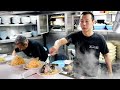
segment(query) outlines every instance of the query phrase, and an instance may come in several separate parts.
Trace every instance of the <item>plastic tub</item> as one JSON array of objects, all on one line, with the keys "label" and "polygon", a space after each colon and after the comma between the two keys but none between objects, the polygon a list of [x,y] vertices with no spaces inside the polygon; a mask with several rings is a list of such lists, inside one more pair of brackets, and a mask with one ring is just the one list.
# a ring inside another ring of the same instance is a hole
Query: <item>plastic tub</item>
[{"label": "plastic tub", "polygon": [[59,67],[63,68],[65,65],[64,60],[58,60],[51,63],[54,64],[58,64]]},{"label": "plastic tub", "polygon": [[108,30],[112,30],[112,25],[106,25],[106,26]]},{"label": "plastic tub", "polygon": [[94,30],[104,30],[105,26],[105,24],[94,24]]}]

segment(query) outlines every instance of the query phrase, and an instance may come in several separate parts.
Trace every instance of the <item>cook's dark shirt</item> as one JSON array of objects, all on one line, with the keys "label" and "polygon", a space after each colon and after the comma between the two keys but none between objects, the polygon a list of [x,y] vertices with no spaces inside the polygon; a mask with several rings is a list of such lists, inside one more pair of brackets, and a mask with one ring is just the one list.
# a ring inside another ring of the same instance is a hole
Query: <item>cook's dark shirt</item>
[{"label": "cook's dark shirt", "polygon": [[[44,48],[38,41],[33,40],[29,40],[28,47],[24,50],[22,50],[27,56],[37,58],[35,57],[39,57],[39,60],[43,61],[47,61],[46,60],[48,56],[47,50],[46,52]],[[15,48],[16,53],[17,52],[18,52],[22,51],[18,49],[20,48]]]},{"label": "cook's dark shirt", "polygon": [[74,68],[76,69],[73,69],[77,72],[79,72],[80,69],[80,73],[82,70],[82,74],[83,73],[90,76],[96,76],[97,74],[99,63],[99,59],[100,51],[103,55],[108,53],[109,51],[105,40],[103,36],[99,34],[94,32],[94,34],[92,36],[88,37],[87,37],[83,35],[82,31],[77,31],[79,32],[74,32],[70,34],[65,37],[68,41],[68,42],[67,46],[68,45],[71,43],[75,45],[76,56],[76,60],[74,60],[74,65],[75,63]]},{"label": "cook's dark shirt", "polygon": [[84,36],[82,32],[83,31],[80,31],[72,33],[65,37],[68,41],[70,43],[66,44],[69,45],[71,43],[75,45],[75,48],[77,52],[79,49],[80,53],[85,54],[87,52],[89,52],[93,50],[94,52],[95,50],[95,55],[98,59],[101,51],[102,55],[103,53],[103,55],[108,53],[109,51],[108,47],[107,46],[106,42],[104,38],[101,34],[95,33],[91,36],[89,37]]}]

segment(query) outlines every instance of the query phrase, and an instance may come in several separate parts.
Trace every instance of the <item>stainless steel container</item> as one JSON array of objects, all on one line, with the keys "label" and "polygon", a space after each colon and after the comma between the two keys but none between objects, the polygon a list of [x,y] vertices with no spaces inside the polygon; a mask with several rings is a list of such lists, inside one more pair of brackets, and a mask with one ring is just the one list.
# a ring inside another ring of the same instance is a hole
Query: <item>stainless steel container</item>
[{"label": "stainless steel container", "polygon": [[12,43],[1,43],[0,46],[0,54],[11,54],[14,48],[14,44]]}]

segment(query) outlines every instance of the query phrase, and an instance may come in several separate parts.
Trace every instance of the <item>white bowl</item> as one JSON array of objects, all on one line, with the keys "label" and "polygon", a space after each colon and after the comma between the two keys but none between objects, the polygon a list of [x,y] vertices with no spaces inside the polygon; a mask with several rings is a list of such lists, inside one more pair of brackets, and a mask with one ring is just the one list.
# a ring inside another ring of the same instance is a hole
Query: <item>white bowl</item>
[{"label": "white bowl", "polygon": [[66,64],[70,64],[74,61],[72,60],[64,60],[64,63]]},{"label": "white bowl", "polygon": [[24,16],[22,17],[21,18],[21,22],[24,24],[29,24],[30,22],[30,17]]}]

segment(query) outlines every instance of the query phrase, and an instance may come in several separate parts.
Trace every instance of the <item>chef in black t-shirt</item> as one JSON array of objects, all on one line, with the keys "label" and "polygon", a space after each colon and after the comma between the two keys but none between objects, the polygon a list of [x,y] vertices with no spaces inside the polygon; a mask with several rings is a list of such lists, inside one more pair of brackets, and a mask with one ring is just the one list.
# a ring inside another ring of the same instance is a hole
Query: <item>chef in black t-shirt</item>
[{"label": "chef in black t-shirt", "polygon": [[61,46],[64,45],[74,44],[75,46],[76,56],[76,60],[74,61],[74,65],[75,64],[73,68],[77,67],[76,68],[77,72],[82,71],[78,74],[85,76],[89,76],[93,77],[97,75],[96,70],[97,70],[97,66],[99,63],[99,59],[98,61],[100,53],[104,56],[105,60],[108,70],[109,75],[111,76],[112,74],[112,68],[111,61],[109,57],[109,50],[107,46],[106,42],[103,36],[94,32],[93,30],[94,22],[95,22],[94,19],[94,15],[90,12],[84,12],[81,14],[80,21],[80,25],[82,29],[82,31],[79,31],[71,33],[65,37],[55,41],[54,46],[52,46],[49,50],[49,51],[51,55],[55,55],[58,51]]},{"label": "chef in black t-shirt", "polygon": [[47,61],[46,60],[48,56],[48,52],[45,50],[44,46],[41,45],[40,42],[39,42],[35,40],[30,40],[25,37],[26,36],[18,35],[15,40],[15,46],[16,46],[13,52],[12,51],[12,55],[16,55],[17,52],[21,52],[21,51],[26,55],[28,55],[26,56],[33,58],[31,57],[35,58],[39,57],[39,60],[43,61]]}]

